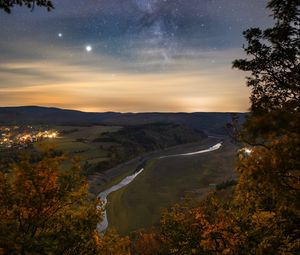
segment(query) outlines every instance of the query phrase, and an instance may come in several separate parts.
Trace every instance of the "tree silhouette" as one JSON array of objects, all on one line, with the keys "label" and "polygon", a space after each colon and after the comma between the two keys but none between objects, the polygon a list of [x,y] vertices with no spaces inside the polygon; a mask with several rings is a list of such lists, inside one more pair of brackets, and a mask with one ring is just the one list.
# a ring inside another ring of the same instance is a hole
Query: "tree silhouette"
[{"label": "tree silhouette", "polygon": [[35,6],[39,7],[43,7],[50,11],[55,8],[54,7],[52,1],[48,0],[0,0],[0,9],[3,9],[5,12],[10,13],[11,13],[12,8],[16,6],[25,6],[31,9],[32,11],[35,7]]},{"label": "tree silhouette", "polygon": [[248,124],[247,129],[248,133],[259,139],[265,134],[264,139],[271,133],[277,136],[287,132],[297,132],[299,129],[299,122],[292,120],[299,120],[300,82],[300,29],[299,0],[286,0],[284,1],[274,0],[269,1],[268,6],[273,12],[273,17],[275,21],[275,26],[264,31],[259,28],[252,28],[245,31],[244,34],[248,44],[244,49],[246,53],[250,58],[235,60],[232,67],[252,73],[247,79],[247,84],[251,90],[251,111],[252,117]]},{"label": "tree silhouette", "polygon": [[249,58],[234,61],[233,67],[252,73],[247,79],[247,84],[251,90],[251,112],[241,136],[241,139],[253,145],[249,155],[241,155],[237,170],[241,176],[237,186],[233,204],[238,210],[239,225],[243,233],[247,233],[245,238],[244,247],[249,254],[298,254],[300,250],[300,232],[298,227],[300,223],[300,162],[299,158],[300,152],[300,25],[300,0],[270,0],[268,6],[272,11],[275,23],[274,27],[264,30],[257,28],[251,28],[244,32],[247,43],[245,51]]},{"label": "tree silhouette", "polygon": [[197,207],[176,206],[162,216],[161,235],[170,254],[300,254],[300,157],[300,65],[300,0],[270,0],[268,6],[272,11],[275,22],[274,27],[264,30],[257,28],[251,28],[244,32],[247,43],[245,51],[249,58],[234,61],[233,67],[250,73],[247,83],[251,90],[251,110],[243,130],[240,135],[241,141],[250,147],[247,154],[241,151],[237,167],[239,179],[231,201],[220,202],[217,198],[208,198]]}]

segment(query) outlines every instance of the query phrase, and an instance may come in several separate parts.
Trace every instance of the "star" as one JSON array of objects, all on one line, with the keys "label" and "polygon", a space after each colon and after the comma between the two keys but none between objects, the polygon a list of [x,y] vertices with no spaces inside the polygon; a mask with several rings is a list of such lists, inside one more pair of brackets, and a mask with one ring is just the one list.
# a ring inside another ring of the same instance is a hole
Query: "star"
[{"label": "star", "polygon": [[92,50],[92,46],[91,45],[87,45],[85,48],[85,49],[87,52],[91,52]]},{"label": "star", "polygon": [[62,38],[61,37],[64,35],[62,33],[58,33],[58,37]]}]

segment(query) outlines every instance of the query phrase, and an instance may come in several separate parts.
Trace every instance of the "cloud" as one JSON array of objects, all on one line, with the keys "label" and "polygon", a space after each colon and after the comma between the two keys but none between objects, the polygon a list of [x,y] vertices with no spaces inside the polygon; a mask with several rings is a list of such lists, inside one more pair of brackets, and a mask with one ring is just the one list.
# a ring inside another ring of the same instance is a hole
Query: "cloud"
[{"label": "cloud", "polygon": [[[0,93],[1,105],[19,105],[28,104],[46,105],[89,110],[141,111],[247,111],[249,91],[244,84],[243,73],[231,69],[232,60],[241,56],[242,30],[257,23],[268,23],[262,1],[257,0],[249,1],[232,0],[221,5],[220,1],[200,0],[170,0],[160,1],[112,0],[60,1],[56,0],[56,10],[46,15],[44,10],[36,10],[34,14],[17,8],[12,15],[0,16],[0,22],[2,26],[0,48]],[[87,44],[92,45],[93,51],[89,54],[83,49]],[[58,32],[64,33],[62,39],[57,36]]]},{"label": "cloud", "polygon": [[[248,90],[240,84],[244,81],[242,75],[222,65],[217,68],[207,68],[202,70],[195,66],[192,70],[181,69],[177,66],[173,71],[158,73],[133,73],[122,70],[116,70],[113,64],[109,70],[107,66],[103,70],[86,66],[74,65],[52,61],[45,63],[34,62],[28,63],[10,63],[0,66],[0,75],[6,80],[7,86],[0,85],[1,105],[47,105],[93,111],[210,111],[245,111],[248,107],[247,100]],[[2,73],[4,68],[14,73],[13,77],[8,74]],[[22,73],[17,70],[26,70],[27,74]]]}]

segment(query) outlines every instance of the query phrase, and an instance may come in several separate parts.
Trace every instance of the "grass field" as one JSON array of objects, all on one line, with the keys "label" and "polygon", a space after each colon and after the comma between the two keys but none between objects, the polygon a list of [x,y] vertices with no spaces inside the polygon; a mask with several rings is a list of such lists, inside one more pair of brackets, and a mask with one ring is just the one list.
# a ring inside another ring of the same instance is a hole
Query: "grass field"
[{"label": "grass field", "polygon": [[[162,210],[177,202],[190,192],[199,196],[205,194],[210,188],[210,184],[216,184],[233,177],[234,162],[234,158],[236,147],[227,141],[221,149],[216,151],[192,156],[157,159],[158,156],[183,153],[207,148],[217,143],[217,139],[207,138],[201,142],[189,145],[181,145],[144,154],[147,163],[144,172],[139,175],[131,184],[113,193],[109,196],[109,200],[107,212],[108,214],[109,226],[117,229],[120,234],[128,234],[130,231],[142,228],[146,228],[158,223]],[[117,132],[121,127],[97,126],[84,127],[70,126],[56,126],[51,128],[58,130],[61,134],[60,138],[53,140],[59,150],[63,151],[71,156],[79,156],[83,165],[87,161],[90,165],[95,165],[101,161],[108,161],[110,158],[107,148],[112,144],[107,142],[95,142],[94,139],[98,138],[105,132]],[[103,172],[96,172],[88,176],[91,186],[90,190],[95,196],[100,192],[118,182],[128,175],[132,174],[140,163],[138,157],[127,163],[123,163],[113,168]]]},{"label": "grass field", "polygon": [[60,126],[52,126],[51,128],[59,131],[60,135],[57,139],[50,141],[55,145],[57,149],[62,151],[72,157],[77,156],[80,158],[82,163],[87,162],[90,164],[95,164],[101,161],[108,160],[107,151],[102,146],[106,144],[101,143],[93,142],[93,140],[101,136],[104,132],[115,132],[117,131],[122,127],[114,126]]},{"label": "grass field", "polygon": [[[152,123],[154,124],[122,127],[118,126],[53,126],[47,127],[58,131],[60,135],[57,139],[50,141],[55,144],[57,149],[72,157],[80,157],[84,175],[87,175],[90,182],[90,191],[95,196],[105,187],[126,173],[134,170],[136,166],[134,163],[131,168],[125,164],[131,160],[147,153],[180,144],[184,144],[193,141],[199,141],[204,139],[205,135],[201,132],[188,128],[184,126],[165,123]],[[125,166],[115,171],[109,171],[124,162]],[[65,168],[69,165],[65,163]]]},{"label": "grass field", "polygon": [[109,226],[115,228],[120,234],[127,234],[131,231],[142,228],[146,228],[158,223],[162,210],[177,202],[190,192],[196,193],[200,196],[206,193],[212,185],[234,177],[234,158],[236,147],[229,142],[225,142],[223,147],[217,151],[192,156],[161,159],[153,159],[148,162],[144,172],[139,175],[131,184],[113,193],[109,196],[108,213]]}]

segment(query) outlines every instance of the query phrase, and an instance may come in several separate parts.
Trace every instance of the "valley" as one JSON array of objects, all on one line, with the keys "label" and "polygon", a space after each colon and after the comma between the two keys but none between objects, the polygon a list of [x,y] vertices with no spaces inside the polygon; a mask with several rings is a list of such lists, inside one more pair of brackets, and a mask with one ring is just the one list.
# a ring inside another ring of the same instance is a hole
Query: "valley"
[{"label": "valley", "polygon": [[[182,114],[149,114],[150,118],[144,118],[147,114],[136,115],[135,122],[126,115],[110,120],[111,124],[94,124],[95,119],[82,124],[83,120],[90,118],[90,113],[75,113],[82,117],[77,123],[63,110],[59,110],[65,117],[65,122],[73,124],[63,124],[56,120],[58,114],[53,121],[42,121],[50,110],[46,109],[44,115],[39,111],[43,110],[39,107],[37,113],[30,112],[38,118],[31,124],[34,129],[56,130],[57,134],[56,138],[33,142],[26,150],[34,150],[44,143],[49,144],[54,147],[57,154],[64,154],[71,158],[78,158],[84,175],[88,178],[90,195],[95,198],[99,195],[107,201],[106,206],[107,224],[109,229],[115,229],[122,235],[126,235],[133,231],[150,228],[158,224],[163,210],[178,202],[191,198],[199,200],[209,192],[215,189],[217,184],[236,179],[234,171],[235,157],[238,146],[232,143],[226,132],[225,123],[230,121],[231,114],[223,113],[206,113],[201,117],[201,113],[188,115]],[[121,181],[126,183],[129,177],[131,183],[121,188],[117,188]],[[20,114],[9,125],[14,125],[24,113]],[[62,163],[62,169],[71,166],[67,163]],[[211,150],[211,146],[219,146],[218,148]],[[6,110],[0,109],[0,115]],[[27,112],[28,108],[20,110]],[[6,112],[13,111],[9,108]],[[115,114],[109,113],[110,117]],[[164,122],[162,117],[166,117]]]},{"label": "valley", "polygon": [[201,143],[193,144],[179,148],[174,148],[148,156],[146,165],[144,169],[134,181],[127,186],[112,193],[108,196],[107,213],[110,228],[115,228],[121,234],[127,234],[133,231],[143,228],[148,228],[159,223],[160,216],[163,210],[178,202],[186,198],[192,198],[200,199],[206,195],[210,190],[214,190],[216,185],[225,181],[234,179],[236,177],[234,171],[234,158],[237,147],[229,142],[227,139],[223,142],[223,146],[216,150],[200,154],[188,155],[183,157],[177,156],[173,157],[159,158],[168,155],[193,152],[206,149],[220,141],[216,139],[207,139]]}]

